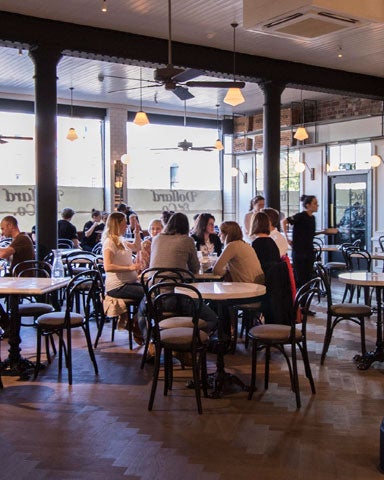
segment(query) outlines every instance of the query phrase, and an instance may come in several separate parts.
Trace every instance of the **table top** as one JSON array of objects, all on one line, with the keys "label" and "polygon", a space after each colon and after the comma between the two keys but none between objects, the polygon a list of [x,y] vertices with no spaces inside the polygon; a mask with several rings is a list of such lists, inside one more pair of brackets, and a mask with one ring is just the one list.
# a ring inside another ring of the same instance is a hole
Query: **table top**
[{"label": "table top", "polygon": [[336,252],[340,250],[340,245],[334,244],[335,245],[329,244],[331,245],[322,245],[321,248],[323,252]]},{"label": "table top", "polygon": [[[263,285],[254,283],[234,282],[197,282],[195,283],[190,283],[197,289],[198,289],[204,299],[217,300],[221,300],[240,299],[257,297],[266,294],[266,287]],[[188,293],[190,291],[184,292],[182,287],[175,287],[175,293]]]},{"label": "table top", "polygon": [[212,281],[219,281],[222,277],[222,275],[215,274],[211,272],[206,272],[202,273],[198,273],[194,274],[194,277],[197,279],[195,280]]},{"label": "table top", "polygon": [[65,287],[71,279],[69,277],[59,279],[51,278],[23,277],[0,277],[0,294],[33,295],[41,295]]},{"label": "table top", "polygon": [[371,259],[374,260],[384,260],[384,252],[374,252],[376,253],[371,253]]},{"label": "table top", "polygon": [[339,274],[338,278],[342,283],[366,286],[384,286],[384,273],[370,272],[350,272],[346,273]]}]

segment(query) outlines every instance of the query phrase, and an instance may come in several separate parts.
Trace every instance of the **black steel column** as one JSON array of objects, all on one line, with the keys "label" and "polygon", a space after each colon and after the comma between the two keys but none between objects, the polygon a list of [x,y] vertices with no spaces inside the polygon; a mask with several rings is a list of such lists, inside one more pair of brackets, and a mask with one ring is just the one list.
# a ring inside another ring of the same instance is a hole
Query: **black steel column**
[{"label": "black steel column", "polygon": [[62,56],[59,50],[44,46],[35,46],[30,49],[29,54],[35,65],[35,138],[36,151],[36,188],[35,196],[36,214],[37,258],[42,259],[53,248],[57,247],[57,222],[58,218],[57,211],[57,121],[57,78],[56,67]]},{"label": "black steel column", "polygon": [[263,117],[263,151],[264,161],[263,165],[264,177],[264,194],[267,206],[276,209],[280,212],[280,113],[281,95],[286,85],[276,82],[264,82],[259,84],[264,94]]}]

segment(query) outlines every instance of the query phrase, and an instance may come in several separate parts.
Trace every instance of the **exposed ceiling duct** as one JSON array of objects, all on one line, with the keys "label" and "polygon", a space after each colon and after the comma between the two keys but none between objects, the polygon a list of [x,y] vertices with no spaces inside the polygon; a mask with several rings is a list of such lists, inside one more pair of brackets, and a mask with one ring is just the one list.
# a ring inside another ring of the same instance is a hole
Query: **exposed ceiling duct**
[{"label": "exposed ceiling duct", "polygon": [[359,28],[370,23],[384,23],[384,8],[381,0],[338,0],[287,0],[283,1],[249,0],[243,0],[243,25],[245,29],[279,36],[294,37],[309,40],[342,31]]}]

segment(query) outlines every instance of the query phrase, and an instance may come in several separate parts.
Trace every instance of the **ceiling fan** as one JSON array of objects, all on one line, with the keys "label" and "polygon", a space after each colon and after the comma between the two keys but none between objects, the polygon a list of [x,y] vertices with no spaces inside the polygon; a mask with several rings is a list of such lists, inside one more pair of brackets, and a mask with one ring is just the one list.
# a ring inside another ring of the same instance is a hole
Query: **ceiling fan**
[{"label": "ceiling fan", "polygon": [[[188,150],[195,151],[202,151],[209,152],[217,149],[216,148],[215,146],[204,146],[194,147],[192,143],[184,139],[183,141],[179,142],[178,141],[177,147],[150,148],[152,149],[149,150],[173,150],[190,151]],[[184,128],[186,128],[186,102],[184,99]]]},{"label": "ceiling fan", "polygon": [[[205,74],[202,70],[189,68],[185,69],[175,67],[172,62],[172,29],[171,6],[171,0],[168,0],[168,63],[166,67],[154,69],[154,80],[142,80],[152,84],[142,88],[150,88],[164,86],[166,90],[172,91],[179,99],[184,101],[195,97],[189,90],[187,87],[220,88],[237,88],[241,89],[245,87],[245,82],[239,81],[193,81],[192,79]],[[113,75],[107,75],[100,72],[98,76],[99,81],[103,81],[105,77],[118,78],[122,79],[139,81],[139,79],[135,79]],[[123,91],[133,90],[140,87],[130,87],[121,89],[108,91],[108,93],[115,93]]]},{"label": "ceiling fan", "polygon": [[0,135],[0,144],[4,144],[8,143],[8,140],[33,140],[33,137],[29,137],[17,136],[8,136]]}]

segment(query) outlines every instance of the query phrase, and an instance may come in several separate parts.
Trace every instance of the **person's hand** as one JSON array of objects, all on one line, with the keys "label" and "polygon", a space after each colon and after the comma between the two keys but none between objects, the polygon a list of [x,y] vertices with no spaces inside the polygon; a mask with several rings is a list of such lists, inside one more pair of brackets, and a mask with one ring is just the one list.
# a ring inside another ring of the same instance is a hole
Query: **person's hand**
[{"label": "person's hand", "polygon": [[339,230],[337,229],[339,228],[330,227],[326,229],[325,228],[324,233],[330,235],[337,234]]}]

